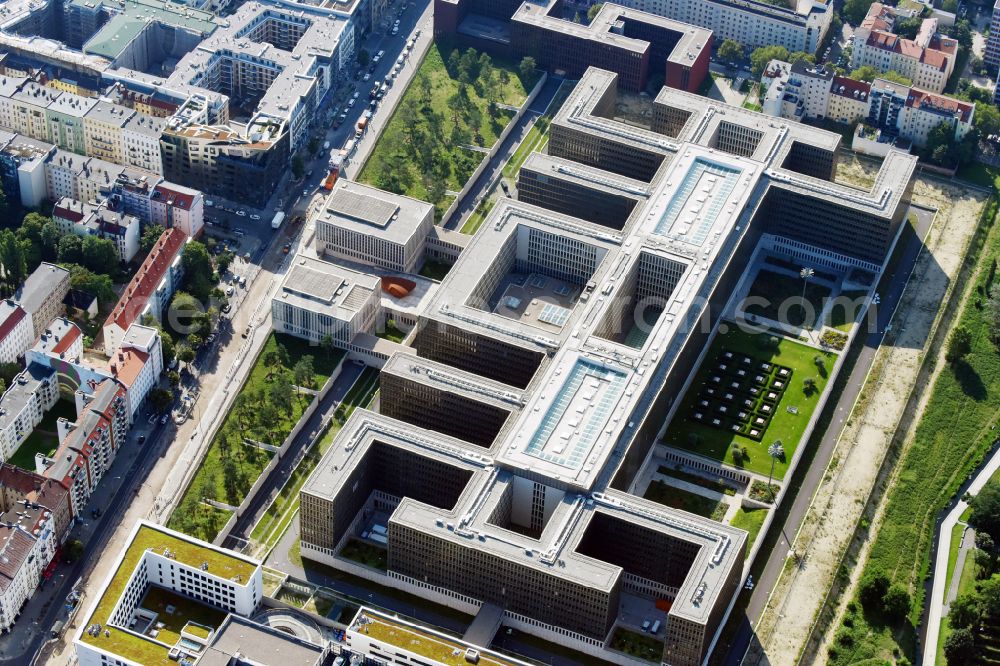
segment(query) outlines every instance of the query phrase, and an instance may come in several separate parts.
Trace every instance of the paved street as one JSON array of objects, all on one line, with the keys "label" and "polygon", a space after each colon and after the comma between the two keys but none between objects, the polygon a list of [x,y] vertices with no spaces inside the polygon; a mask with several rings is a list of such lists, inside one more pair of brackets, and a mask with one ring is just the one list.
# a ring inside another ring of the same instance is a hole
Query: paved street
[{"label": "paved street", "polygon": [[[144,417],[145,410],[139,412],[138,422],[130,431],[126,444],[120,449],[115,461],[97,489],[83,512],[86,521],[73,528],[67,542],[77,538],[85,544],[85,555],[72,565],[59,562],[51,580],[43,584],[25,607],[20,618],[11,631],[0,639],[0,663],[21,665],[29,663],[31,656],[41,645],[49,629],[65,611],[63,604],[86,567],[102,550],[125,505],[140,493],[147,493],[148,489],[142,481],[165,447],[169,445],[174,431],[173,423],[150,425]],[[91,511],[94,507],[103,513],[97,520],[91,519]],[[147,438],[142,446],[137,442],[141,435]],[[83,605],[91,604],[91,599],[83,598]],[[67,629],[66,634],[72,633],[73,629]]]},{"label": "paved street", "polygon": [[833,416],[819,443],[815,456],[805,472],[800,487],[791,504],[783,524],[771,524],[771,534],[781,531],[778,539],[763,565],[758,561],[753,569],[755,586],[741,615],[729,617],[729,623],[737,622],[739,628],[724,658],[724,664],[741,664],[754,636],[752,624],[758,620],[785,564],[790,546],[784,535],[795,538],[818,484],[825,473],[834,449],[868,373],[888,325],[898,304],[933,218],[930,213],[918,211],[916,233],[901,240],[908,240],[901,249],[900,260],[892,273],[883,276],[878,289],[881,299],[876,318],[877,324],[864,339],[862,348],[837,402],[833,407]]}]

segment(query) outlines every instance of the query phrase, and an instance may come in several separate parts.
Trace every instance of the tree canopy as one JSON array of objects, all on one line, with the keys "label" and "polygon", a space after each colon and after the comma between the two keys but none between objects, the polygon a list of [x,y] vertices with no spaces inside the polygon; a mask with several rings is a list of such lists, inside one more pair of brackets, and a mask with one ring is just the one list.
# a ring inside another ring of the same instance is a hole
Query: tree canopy
[{"label": "tree canopy", "polygon": [[211,258],[205,245],[199,241],[191,241],[186,246],[182,255],[182,263],[184,271],[183,278],[184,290],[203,302],[207,301],[216,281],[213,276],[213,270]]},{"label": "tree canopy", "polygon": [[717,54],[719,59],[724,62],[728,62],[738,60],[743,57],[743,46],[738,42],[731,39],[726,39],[719,47]]},{"label": "tree canopy", "polygon": [[786,47],[779,45],[770,45],[755,49],[750,56],[752,72],[758,77],[762,74],[768,63],[772,60],[788,61],[790,54]]}]

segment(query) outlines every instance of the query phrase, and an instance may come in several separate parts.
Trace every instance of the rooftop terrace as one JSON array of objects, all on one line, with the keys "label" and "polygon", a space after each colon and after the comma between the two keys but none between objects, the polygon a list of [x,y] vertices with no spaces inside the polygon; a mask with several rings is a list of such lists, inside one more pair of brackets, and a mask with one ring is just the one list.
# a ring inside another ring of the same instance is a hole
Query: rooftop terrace
[{"label": "rooftop terrace", "polygon": [[[168,550],[173,560],[197,569],[207,562],[207,572],[225,579],[249,580],[259,565],[230,552],[184,538],[157,526],[144,522],[137,525],[131,541],[120,557],[118,565],[107,581],[100,596],[89,615],[80,623],[81,629],[77,640],[146,666],[172,666],[177,663],[169,658],[168,653],[171,646],[131,631],[109,625],[109,620],[146,552],[151,551],[162,555]],[[85,629],[99,623],[101,629],[95,637]]]}]

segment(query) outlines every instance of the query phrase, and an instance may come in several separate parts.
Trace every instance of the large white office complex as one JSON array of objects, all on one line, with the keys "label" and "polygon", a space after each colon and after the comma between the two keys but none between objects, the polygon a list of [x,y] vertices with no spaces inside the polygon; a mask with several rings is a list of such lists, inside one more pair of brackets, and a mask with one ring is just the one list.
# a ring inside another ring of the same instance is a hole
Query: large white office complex
[{"label": "large white office complex", "polygon": [[[379,413],[356,409],[300,491],[301,556],[472,613],[495,613],[495,621],[615,663],[632,663],[606,648],[626,608],[641,608],[663,628],[663,664],[693,665],[705,660],[728,605],[742,582],[747,533],[723,523],[685,513],[631,494],[637,477],[759,243],[837,269],[879,272],[897,236],[908,205],[915,157],[891,150],[870,190],[856,189],[834,182],[840,136],[664,87],[653,102],[648,127],[614,120],[617,75],[591,68],[552,119],[547,155],[531,154],[517,176],[517,200],[501,198],[424,307],[406,349],[385,362],[380,378]],[[360,615],[352,627],[352,642],[390,633],[405,645],[410,627]],[[386,572],[361,567],[340,553],[356,539],[386,548]]]}]

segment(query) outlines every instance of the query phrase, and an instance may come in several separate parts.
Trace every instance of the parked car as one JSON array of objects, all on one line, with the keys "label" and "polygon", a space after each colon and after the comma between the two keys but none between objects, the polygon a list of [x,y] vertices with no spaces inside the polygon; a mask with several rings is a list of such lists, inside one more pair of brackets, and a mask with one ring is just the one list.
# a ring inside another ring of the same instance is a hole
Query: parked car
[{"label": "parked car", "polygon": [[161,417],[159,421],[160,425],[164,425],[168,422],[169,415],[168,413],[164,413]]},{"label": "parked car", "polygon": [[364,75],[363,80],[366,82],[370,80],[371,78],[371,73],[366,72]]},{"label": "parked car", "polygon": [[246,211],[241,209],[236,211],[236,215],[241,217],[245,217],[247,215]]},{"label": "parked car", "polygon": [[248,217],[251,219],[256,221],[261,219],[261,216],[257,214],[252,214]]}]

